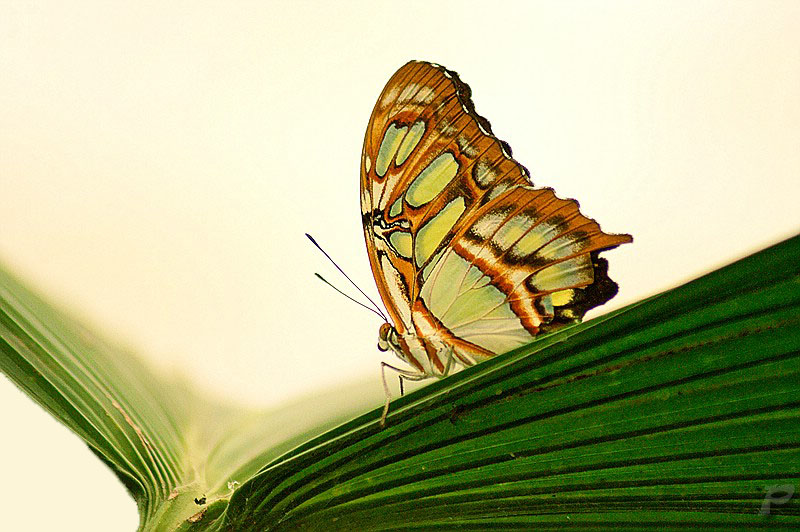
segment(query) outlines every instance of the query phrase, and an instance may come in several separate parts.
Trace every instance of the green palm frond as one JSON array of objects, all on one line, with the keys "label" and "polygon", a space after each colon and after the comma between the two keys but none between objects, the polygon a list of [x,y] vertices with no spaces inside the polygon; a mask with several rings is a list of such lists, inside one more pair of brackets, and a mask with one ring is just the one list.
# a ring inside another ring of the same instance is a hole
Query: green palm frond
[{"label": "green palm frond", "polygon": [[[795,237],[678,288],[540,339],[532,344],[469,369],[394,401],[385,430],[378,427],[379,408],[346,421],[371,406],[344,399],[352,394],[308,400],[274,411],[256,411],[210,402],[185,383],[157,375],[132,356],[105,342],[28,291],[10,276],[0,272],[0,369],[18,386],[83,439],[118,475],[139,504],[142,530],[196,529],[201,530],[374,530],[532,528],[709,528],[800,527],[800,507],[785,489],[800,485],[800,237]],[[203,506],[193,502],[200,492],[208,498]]]}]

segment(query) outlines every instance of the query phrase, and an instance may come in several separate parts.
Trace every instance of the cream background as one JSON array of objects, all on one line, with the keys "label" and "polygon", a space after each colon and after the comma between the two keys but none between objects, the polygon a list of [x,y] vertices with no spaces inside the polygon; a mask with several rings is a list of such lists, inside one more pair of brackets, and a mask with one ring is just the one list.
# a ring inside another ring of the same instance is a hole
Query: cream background
[{"label": "cream background", "polygon": [[[562,197],[573,197],[609,231],[633,233],[635,243],[606,254],[622,291],[607,310],[671,287],[797,232],[800,165],[800,2],[509,2],[493,8],[486,2],[205,2],[81,2],[0,2],[0,260],[41,292],[147,356],[155,365],[188,373],[202,388],[232,399],[267,405],[355,379],[378,379],[377,319],[314,280],[315,270],[344,285],[302,235],[310,231],[363,287],[375,295],[360,228],[357,173],[363,131],[376,97],[393,71],[411,58],[437,61],[458,72],[472,88],[477,108],[533,174],[535,184],[553,186]],[[0,443],[0,515],[7,530],[134,530],[139,518],[123,487],[79,441],[4,380],[0,379],[4,426]]]}]

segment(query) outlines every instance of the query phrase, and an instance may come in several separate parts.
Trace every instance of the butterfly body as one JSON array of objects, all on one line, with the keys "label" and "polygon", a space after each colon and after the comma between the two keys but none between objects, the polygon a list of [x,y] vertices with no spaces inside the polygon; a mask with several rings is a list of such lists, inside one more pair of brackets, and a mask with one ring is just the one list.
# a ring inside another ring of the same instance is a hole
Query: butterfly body
[{"label": "butterfly body", "polygon": [[492,135],[490,124],[475,112],[469,87],[453,72],[432,63],[411,61],[390,79],[374,108],[365,137],[361,165],[361,197],[362,219],[371,267],[392,322],[380,326],[379,350],[391,350],[414,369],[404,374],[417,378],[445,376],[453,364],[468,366],[532,341],[536,335],[580,320],[587,310],[612,298],[617,286],[606,274],[607,264],[597,253],[631,241],[631,236],[604,234],[597,223],[581,214],[577,202],[558,198],[551,188],[534,188],[526,169],[512,158],[509,146]]}]

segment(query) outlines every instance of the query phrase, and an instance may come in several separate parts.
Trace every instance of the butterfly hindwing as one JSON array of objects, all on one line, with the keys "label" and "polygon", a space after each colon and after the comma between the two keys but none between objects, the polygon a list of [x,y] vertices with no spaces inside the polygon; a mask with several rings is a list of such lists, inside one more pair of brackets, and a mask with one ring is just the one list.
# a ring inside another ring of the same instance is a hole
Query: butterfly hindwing
[{"label": "butterfly hindwing", "polygon": [[[367,129],[362,157],[361,192],[363,222],[371,265],[381,294],[398,332],[438,338],[452,348],[455,359],[465,365],[528,343],[539,332],[579,320],[587,310],[606,301],[616,293],[616,286],[606,275],[605,261],[596,257],[598,252],[632,240],[630,236],[604,234],[596,222],[581,215],[576,201],[557,198],[551,189],[533,189],[527,170],[512,158],[510,147],[492,135],[489,123],[475,112],[468,87],[454,73],[431,63],[409,62],[392,77],[377,102]],[[441,371],[441,361],[427,348],[433,364]]]},{"label": "butterfly hindwing", "polygon": [[[596,252],[629,241],[627,235],[606,235],[595,222],[581,215],[576,202],[557,198],[551,189],[535,189],[526,185],[518,185],[500,195],[477,210],[460,228],[428,277],[423,276],[420,298],[449,331],[460,338],[494,353],[503,352],[527,343],[540,331],[576,321],[589,309],[604,302],[616,293],[616,285],[609,287],[603,260],[596,257]],[[603,287],[603,293],[589,286]]]}]

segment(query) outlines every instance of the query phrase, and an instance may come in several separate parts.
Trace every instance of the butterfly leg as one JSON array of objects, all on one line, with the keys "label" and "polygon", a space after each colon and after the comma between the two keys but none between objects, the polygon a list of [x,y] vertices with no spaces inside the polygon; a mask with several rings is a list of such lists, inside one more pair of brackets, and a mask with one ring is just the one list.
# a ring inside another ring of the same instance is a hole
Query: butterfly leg
[{"label": "butterfly leg", "polygon": [[399,373],[402,391],[402,379],[404,378],[411,381],[416,381],[426,379],[426,374],[407,370],[396,367],[384,362],[381,362],[381,369],[382,381],[385,394],[385,402],[383,412],[380,421],[380,426],[385,428],[385,423],[391,399],[391,394],[387,383],[385,370],[388,368]]},{"label": "butterfly leg", "polygon": [[452,368],[455,359],[454,354],[454,348],[450,347],[447,352],[447,357],[444,369],[442,373],[442,377],[448,376]]}]

